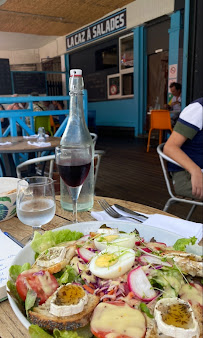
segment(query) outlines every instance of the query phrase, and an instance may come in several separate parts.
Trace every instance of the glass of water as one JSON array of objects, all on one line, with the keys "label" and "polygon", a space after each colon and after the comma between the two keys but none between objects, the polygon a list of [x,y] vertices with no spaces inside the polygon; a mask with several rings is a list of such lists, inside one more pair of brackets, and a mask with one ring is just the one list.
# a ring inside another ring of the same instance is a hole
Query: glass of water
[{"label": "glass of water", "polygon": [[39,231],[42,225],[44,225],[51,221],[55,214],[56,205],[55,202],[55,197],[54,182],[51,178],[39,176],[37,177],[27,177],[19,181],[17,185],[17,196],[16,203],[17,215],[20,221],[25,224],[31,226],[33,230],[32,236],[27,239],[29,240],[33,239],[34,231]]}]

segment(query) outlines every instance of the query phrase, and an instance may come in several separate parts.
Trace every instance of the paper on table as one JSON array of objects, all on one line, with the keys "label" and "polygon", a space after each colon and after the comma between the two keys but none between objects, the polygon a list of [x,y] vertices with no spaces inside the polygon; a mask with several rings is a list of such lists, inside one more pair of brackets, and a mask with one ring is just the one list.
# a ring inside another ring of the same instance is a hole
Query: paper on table
[{"label": "paper on table", "polygon": [[[27,139],[31,139],[35,138],[35,139],[40,135],[36,134],[32,134],[34,135],[23,136],[23,138]],[[45,137],[49,138],[48,137],[50,136],[46,134]]]},{"label": "paper on table", "polygon": [[[197,223],[184,220],[164,215],[158,214],[154,214],[152,215],[147,215],[149,218],[143,222],[143,224],[156,227],[159,228],[175,233],[183,237],[188,238],[194,236],[198,239],[198,242],[202,239],[203,235],[203,224],[201,223]],[[105,211],[97,212],[92,211],[91,214],[94,218],[100,221],[110,220],[114,220],[116,219],[108,215]],[[119,211],[119,213],[125,216],[126,216],[126,214]]]},{"label": "paper on table", "polygon": [[12,144],[12,142],[7,141],[5,142],[0,143],[0,147],[1,146]]},{"label": "paper on table", "polygon": [[7,295],[6,290],[6,286],[8,275],[9,269],[12,262],[12,261],[16,255],[21,249],[21,247],[13,241],[10,239],[0,230],[0,245],[1,249],[0,258],[0,301],[4,300]]},{"label": "paper on table", "polygon": [[33,146],[40,147],[47,147],[51,146],[51,143],[49,142],[32,142],[28,141],[28,144]]}]

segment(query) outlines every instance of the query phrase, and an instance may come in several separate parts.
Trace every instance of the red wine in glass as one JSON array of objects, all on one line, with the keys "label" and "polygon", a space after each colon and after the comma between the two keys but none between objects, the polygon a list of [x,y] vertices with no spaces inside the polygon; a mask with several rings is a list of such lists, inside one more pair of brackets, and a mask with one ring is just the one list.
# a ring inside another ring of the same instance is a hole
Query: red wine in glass
[{"label": "red wine in glass", "polygon": [[77,187],[83,184],[89,172],[91,164],[91,162],[85,163],[86,164],[82,164],[79,162],[71,163],[64,161],[60,161],[58,164],[59,175],[60,175],[63,180],[68,186],[73,187]]}]

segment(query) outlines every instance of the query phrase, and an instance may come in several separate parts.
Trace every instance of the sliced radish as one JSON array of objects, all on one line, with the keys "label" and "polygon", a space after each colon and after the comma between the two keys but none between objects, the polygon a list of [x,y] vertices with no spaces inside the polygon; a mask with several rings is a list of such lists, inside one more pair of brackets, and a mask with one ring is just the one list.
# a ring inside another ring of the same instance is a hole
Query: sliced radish
[{"label": "sliced radish", "polygon": [[138,267],[129,272],[127,279],[128,284],[130,291],[134,292],[134,293],[139,299],[143,301],[147,301],[147,302],[152,300],[157,296],[157,292],[154,290],[147,277],[141,266]]},{"label": "sliced radish", "polygon": [[85,248],[82,247],[77,249],[78,254],[86,263],[90,261],[95,255],[96,253],[89,250]]},{"label": "sliced radish", "polygon": [[169,263],[165,261],[163,261],[159,258],[154,256],[148,255],[143,255],[139,257],[138,260],[142,265],[155,264],[155,265],[166,266],[170,267],[173,266]]},{"label": "sliced radish", "polygon": [[152,250],[146,247],[144,248],[140,248],[138,249],[144,252],[151,253],[152,251]]},{"label": "sliced radish", "polygon": [[77,243],[84,242],[89,241],[87,240],[91,237],[88,235],[86,235],[77,240]]},{"label": "sliced radish", "polygon": [[141,239],[135,242],[136,247],[137,246],[140,246],[144,241],[144,239],[142,237]]}]

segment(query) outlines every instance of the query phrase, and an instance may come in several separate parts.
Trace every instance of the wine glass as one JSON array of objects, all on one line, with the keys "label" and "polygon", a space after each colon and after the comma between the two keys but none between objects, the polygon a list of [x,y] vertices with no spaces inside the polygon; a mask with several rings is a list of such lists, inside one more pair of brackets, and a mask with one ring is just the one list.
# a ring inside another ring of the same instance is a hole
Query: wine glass
[{"label": "wine glass", "polygon": [[80,145],[76,146],[61,146],[55,148],[56,159],[56,163],[58,167],[60,177],[62,178],[67,187],[72,199],[73,207],[73,222],[77,224],[77,201],[84,182],[89,172],[91,165],[92,153],[92,149],[91,145]]},{"label": "wine glass", "polygon": [[56,205],[55,202],[55,197],[54,182],[51,178],[39,176],[33,177],[27,177],[20,180],[17,185],[17,196],[16,203],[17,215],[20,221],[25,224],[31,226],[33,230],[32,235],[24,239],[24,242],[28,241],[32,239],[34,235],[34,231],[40,231],[41,226],[46,224],[51,221],[55,214]]}]

